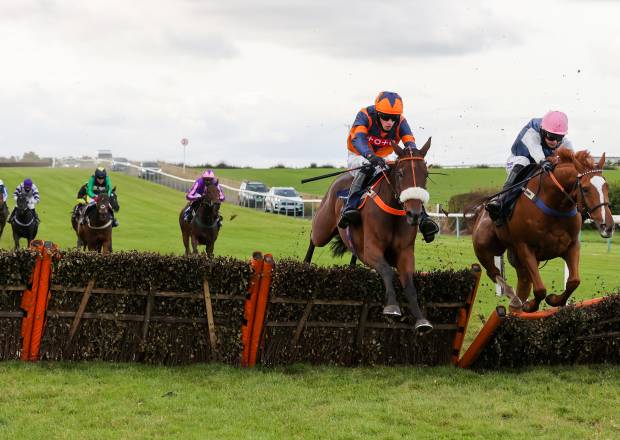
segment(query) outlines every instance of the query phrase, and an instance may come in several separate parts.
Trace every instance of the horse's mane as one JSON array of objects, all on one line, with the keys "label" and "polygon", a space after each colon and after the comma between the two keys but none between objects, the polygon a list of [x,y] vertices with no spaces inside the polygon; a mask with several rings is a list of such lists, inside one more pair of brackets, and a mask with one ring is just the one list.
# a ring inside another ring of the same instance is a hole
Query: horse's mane
[{"label": "horse's mane", "polygon": [[585,150],[582,150],[575,152],[565,147],[561,147],[557,150],[557,154],[559,159],[559,163],[570,163],[574,164],[578,171],[582,172],[582,171],[594,169],[595,165],[594,160],[589,151]]}]

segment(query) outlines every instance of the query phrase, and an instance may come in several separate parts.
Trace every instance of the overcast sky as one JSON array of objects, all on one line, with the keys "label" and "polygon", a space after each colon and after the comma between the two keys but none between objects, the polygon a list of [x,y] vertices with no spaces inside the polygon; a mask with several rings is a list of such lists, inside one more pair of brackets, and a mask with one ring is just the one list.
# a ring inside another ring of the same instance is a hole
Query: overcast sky
[{"label": "overcast sky", "polygon": [[430,135],[434,136],[429,162],[445,164],[503,163],[518,131],[531,117],[539,117],[552,108],[568,113],[571,138],[578,148],[620,157],[620,38],[617,31],[620,1],[555,0],[516,1],[387,0],[357,1],[121,0],[56,1],[52,0],[1,0],[0,5],[0,156],[19,155],[31,150],[46,156],[92,155],[100,148],[110,148],[115,155],[137,160],[158,159],[182,162],[181,138],[188,138],[187,163],[219,162],[252,166],[328,164],[344,165],[346,156],[345,138],[358,109],[372,104],[379,90],[397,91],[404,99],[405,114],[420,145]]}]

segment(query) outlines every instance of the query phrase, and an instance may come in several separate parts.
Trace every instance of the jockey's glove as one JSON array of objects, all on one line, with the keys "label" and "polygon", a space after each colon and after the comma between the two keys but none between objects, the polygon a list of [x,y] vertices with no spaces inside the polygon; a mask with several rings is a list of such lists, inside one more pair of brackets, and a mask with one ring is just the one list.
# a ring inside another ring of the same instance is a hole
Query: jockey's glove
[{"label": "jockey's glove", "polygon": [[543,170],[547,172],[551,172],[554,168],[555,165],[551,162],[547,160],[542,160],[544,161],[541,161],[540,165]]},{"label": "jockey's glove", "polygon": [[370,153],[368,153],[365,157],[374,167],[385,168],[386,168],[386,164],[384,159],[374,154]]}]

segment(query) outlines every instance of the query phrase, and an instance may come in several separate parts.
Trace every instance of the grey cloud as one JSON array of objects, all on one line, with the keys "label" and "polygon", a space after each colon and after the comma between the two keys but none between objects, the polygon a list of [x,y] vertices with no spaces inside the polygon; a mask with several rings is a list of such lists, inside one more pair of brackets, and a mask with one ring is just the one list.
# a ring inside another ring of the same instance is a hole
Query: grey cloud
[{"label": "grey cloud", "polygon": [[190,7],[195,13],[224,24],[240,38],[264,40],[291,47],[308,49],[338,57],[385,59],[383,58],[441,55],[459,55],[478,52],[495,46],[519,44],[520,40],[514,22],[509,26],[501,14],[492,9],[493,3],[489,3],[489,7],[470,8],[464,3],[446,0],[430,2],[358,0],[351,8],[351,3],[320,0],[299,5],[286,0],[275,0],[254,3],[238,0],[231,0],[224,2],[188,0]]}]

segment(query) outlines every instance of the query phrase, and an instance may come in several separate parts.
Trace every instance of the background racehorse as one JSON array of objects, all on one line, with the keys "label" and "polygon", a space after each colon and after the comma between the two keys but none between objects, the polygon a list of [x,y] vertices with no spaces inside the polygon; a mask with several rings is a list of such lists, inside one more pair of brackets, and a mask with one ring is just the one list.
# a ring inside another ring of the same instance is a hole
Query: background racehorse
[{"label": "background racehorse", "polygon": [[195,215],[190,223],[183,220],[183,214],[187,206],[182,210],[179,216],[179,221],[186,255],[189,255],[189,243],[191,237],[191,242],[193,253],[198,253],[198,245],[205,245],[205,250],[209,257],[213,257],[214,249],[214,244],[218,237],[219,232],[218,219],[219,221],[220,198],[220,193],[216,186],[210,181],[206,181],[205,192],[201,198]]},{"label": "background racehorse", "polygon": [[399,158],[374,188],[375,197],[365,203],[360,212],[362,224],[344,229],[336,227],[344,202],[338,196],[338,192],[346,191],[351,186],[352,178],[348,173],[338,178],[329,188],[319,207],[313,220],[311,239],[305,261],[310,263],[315,246],[324,246],[337,234],[349,250],[367,265],[375,269],[382,277],[386,293],[386,304],[383,311],[385,315],[401,316],[393,285],[394,272],[393,267],[397,268],[401,284],[411,312],[416,319],[415,328],[421,333],[432,330],[432,325],[424,318],[417,300],[417,292],[412,278],[415,268],[414,247],[418,224],[423,207],[429,196],[425,188],[428,172],[424,158],[432,143],[430,137],[421,150],[402,148],[394,144],[394,150]]},{"label": "background racehorse", "polygon": [[28,198],[23,194],[19,194],[16,203],[15,214],[11,221],[12,231],[13,229],[13,237],[15,245],[15,249],[19,249],[19,242],[20,238],[25,238],[28,244],[37,236],[39,222],[36,220],[34,215],[28,206]]},{"label": "background racehorse", "polygon": [[[77,239],[77,247],[78,249],[82,248],[85,249],[87,244],[83,242],[78,231],[78,223],[82,214],[82,209],[85,209],[86,205],[78,203],[74,207],[72,211],[71,219],[71,223],[73,228],[76,233]],[[109,198],[109,202],[110,206],[114,212],[118,212],[120,209],[116,192],[116,187],[114,187]],[[83,185],[84,193],[86,185]]]},{"label": "background racehorse", "polygon": [[110,199],[107,194],[101,193],[95,199],[95,205],[88,208],[84,216],[83,222],[79,223],[72,218],[72,222],[78,238],[77,244],[78,248],[93,250],[104,253],[108,253],[112,252],[112,218],[110,212]]},{"label": "background racehorse", "polygon": [[2,192],[0,190],[0,236],[1,238],[8,216],[9,216],[9,212],[8,207],[5,200],[4,201],[4,196]]},{"label": "background racehorse", "polygon": [[[530,180],[524,193],[519,196],[512,215],[503,226],[496,227],[486,211],[479,207],[472,235],[476,255],[492,280],[500,284],[512,299],[510,304],[512,311],[522,307],[525,312],[537,311],[542,300],[553,306],[563,306],[579,284],[579,255],[580,251],[579,234],[582,224],[582,216],[591,218],[598,229],[601,236],[607,238],[612,236],[614,229],[614,221],[609,207],[608,186],[602,175],[605,158],[604,153],[597,165],[587,151],[573,152],[565,148],[560,148],[557,153],[557,165],[552,172],[543,174]],[[538,262],[563,257],[569,269],[569,275],[564,292],[560,295],[547,295],[538,268]],[[494,256],[501,255],[508,248],[508,259],[517,271],[517,295],[501,276],[494,263]],[[526,302],[533,284],[534,297]]]}]

